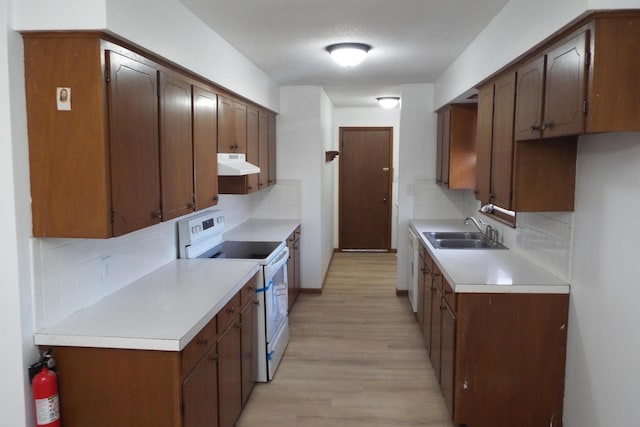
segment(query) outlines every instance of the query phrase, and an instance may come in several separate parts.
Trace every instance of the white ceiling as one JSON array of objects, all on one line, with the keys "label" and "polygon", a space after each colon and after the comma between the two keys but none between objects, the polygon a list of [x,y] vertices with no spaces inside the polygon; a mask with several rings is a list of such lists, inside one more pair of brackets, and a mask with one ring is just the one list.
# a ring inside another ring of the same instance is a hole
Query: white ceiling
[{"label": "white ceiling", "polygon": [[[400,84],[433,83],[438,77],[504,6],[508,0],[180,0],[194,13],[280,85],[322,85],[336,107],[375,106],[375,96],[400,95]],[[340,42],[356,42],[370,44],[372,48],[364,62],[356,67],[347,69],[334,64],[325,49],[328,45]]]}]

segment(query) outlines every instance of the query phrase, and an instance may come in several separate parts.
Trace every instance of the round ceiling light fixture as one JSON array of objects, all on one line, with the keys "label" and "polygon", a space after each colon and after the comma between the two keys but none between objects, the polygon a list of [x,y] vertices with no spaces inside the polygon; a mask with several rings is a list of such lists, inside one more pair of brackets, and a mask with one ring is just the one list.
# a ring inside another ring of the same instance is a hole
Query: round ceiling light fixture
[{"label": "round ceiling light fixture", "polygon": [[357,65],[363,61],[368,52],[371,48],[371,46],[363,43],[340,43],[327,46],[326,49],[329,53],[335,62],[344,67],[352,67]]},{"label": "round ceiling light fixture", "polygon": [[400,101],[400,97],[397,97],[388,96],[384,97],[377,97],[376,99],[380,105],[382,107],[388,109],[393,108],[398,105],[399,101]]}]

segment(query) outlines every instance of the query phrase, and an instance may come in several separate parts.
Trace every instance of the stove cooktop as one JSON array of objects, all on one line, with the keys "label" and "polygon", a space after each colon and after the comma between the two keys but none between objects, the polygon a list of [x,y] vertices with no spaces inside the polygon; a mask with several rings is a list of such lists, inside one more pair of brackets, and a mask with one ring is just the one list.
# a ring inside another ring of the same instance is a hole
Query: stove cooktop
[{"label": "stove cooktop", "polygon": [[200,255],[199,258],[215,258],[238,259],[265,260],[283,243],[281,242],[264,242],[242,241],[223,241],[223,242]]}]

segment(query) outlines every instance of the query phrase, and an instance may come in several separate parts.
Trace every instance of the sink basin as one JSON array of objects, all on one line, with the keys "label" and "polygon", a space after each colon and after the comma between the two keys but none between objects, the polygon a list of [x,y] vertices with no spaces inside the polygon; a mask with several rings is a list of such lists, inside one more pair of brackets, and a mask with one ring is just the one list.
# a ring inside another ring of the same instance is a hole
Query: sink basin
[{"label": "sink basin", "polygon": [[499,243],[492,243],[488,240],[479,232],[422,232],[425,236],[432,244],[437,249],[507,249],[505,246]]},{"label": "sink basin", "polygon": [[466,232],[462,231],[460,232],[426,232],[424,233],[427,238],[430,239],[429,235],[434,239],[438,240],[445,239],[447,240],[452,239],[466,239],[481,240],[484,238],[480,232]]}]

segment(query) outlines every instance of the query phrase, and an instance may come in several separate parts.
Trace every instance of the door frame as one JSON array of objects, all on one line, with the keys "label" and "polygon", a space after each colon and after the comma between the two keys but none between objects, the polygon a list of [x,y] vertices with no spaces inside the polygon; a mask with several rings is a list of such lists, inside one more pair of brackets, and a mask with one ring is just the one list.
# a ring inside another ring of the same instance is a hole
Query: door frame
[{"label": "door frame", "polygon": [[[343,149],[343,131],[359,131],[382,130],[387,130],[389,134],[388,146],[389,158],[389,170],[387,182],[387,191],[388,195],[387,208],[388,225],[386,230],[387,236],[387,248],[376,250],[362,250],[362,252],[392,252],[392,228],[393,212],[392,208],[393,204],[393,178],[394,174],[393,159],[393,126],[379,126],[361,127],[339,126],[339,148],[342,153]],[[341,157],[339,164],[338,193],[338,250],[343,252],[343,237],[342,228],[343,220],[342,209],[343,187],[343,172],[344,162]]]}]

